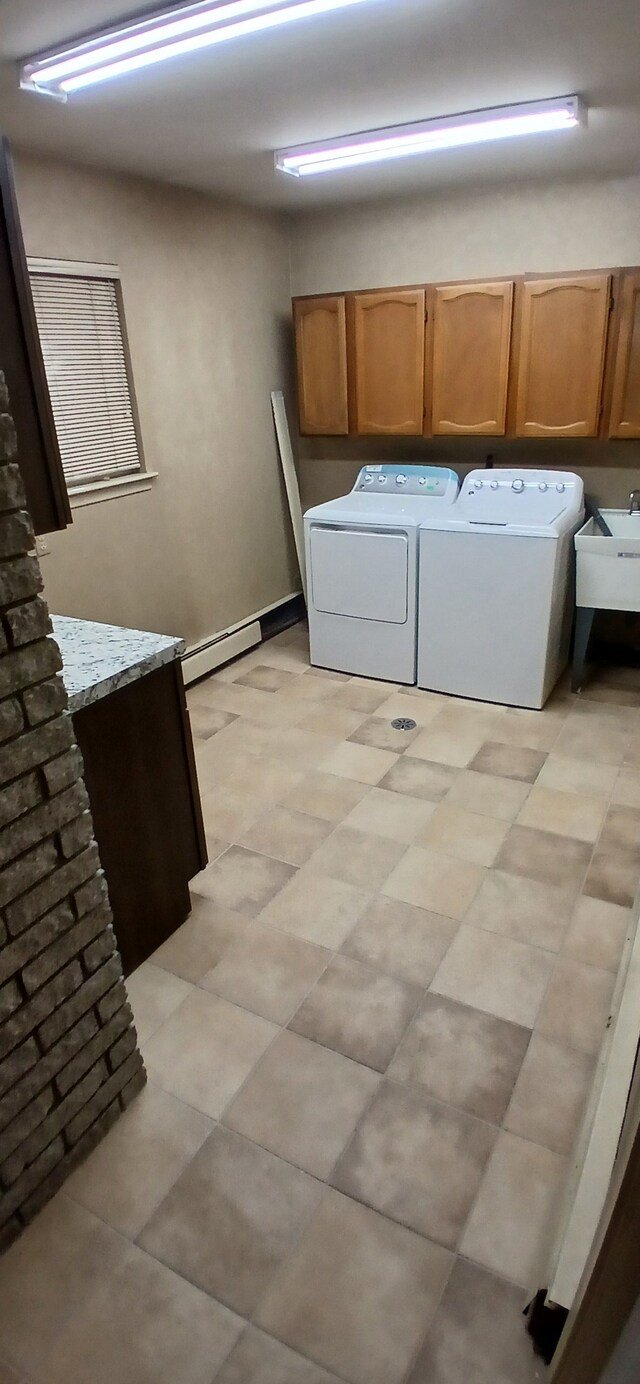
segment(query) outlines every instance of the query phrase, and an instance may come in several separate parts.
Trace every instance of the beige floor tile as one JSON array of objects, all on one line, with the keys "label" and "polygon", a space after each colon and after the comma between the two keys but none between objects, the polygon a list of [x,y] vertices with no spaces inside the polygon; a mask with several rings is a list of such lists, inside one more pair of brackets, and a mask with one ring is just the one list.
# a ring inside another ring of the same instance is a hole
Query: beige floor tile
[{"label": "beige floor tile", "polygon": [[146,1087],[94,1150],[65,1183],[66,1194],[125,1236],[135,1239],[155,1208],[164,1197],[213,1128],[211,1120],[148,1082]]},{"label": "beige floor tile", "polygon": [[553,964],[552,954],[483,930],[463,925],[454,939],[432,983],[432,991],[525,1027],[532,1027],[537,1016]]},{"label": "beige floor tile", "polygon": [[630,738],[630,731],[628,727],[620,727],[604,715],[594,716],[574,712],[569,715],[554,745],[555,752],[559,755],[590,760],[596,762],[620,766],[623,762]]},{"label": "beige floor tile", "polygon": [[617,805],[613,805],[609,809],[606,816],[600,840],[598,844],[600,850],[605,851],[629,853],[636,863],[640,862],[640,810],[632,807]]},{"label": "beige floor tile", "polygon": [[548,1230],[556,1209],[566,1174],[566,1160],[558,1154],[507,1132],[501,1132],[495,1146],[474,1208],[461,1241],[461,1251],[463,1255],[512,1280],[530,1288],[541,1268],[540,1257],[546,1247]]},{"label": "beige floor tile", "polygon": [[388,1076],[394,1080],[420,1084],[437,1100],[458,1108],[491,1123],[501,1124],[530,1039],[530,1030],[434,994],[425,997],[390,1066]]},{"label": "beige floor tile", "polygon": [[630,852],[602,850],[599,845],[594,854],[584,885],[583,891],[585,895],[629,909],[634,903],[640,879],[640,868]]},{"label": "beige floor tile", "polygon": [[455,920],[398,901],[381,895],[372,901],[342,946],[342,951],[353,958],[410,984],[428,986],[459,927]]},{"label": "beige floor tile", "polygon": [[250,849],[284,861],[292,865],[301,865],[309,859],[331,832],[332,824],[306,813],[301,813],[277,804],[270,807],[265,814],[244,833],[237,843]]},{"label": "beige floor tile", "polygon": [[262,664],[245,671],[233,679],[234,683],[267,691],[274,692],[290,683],[296,675],[291,671],[266,664]]},{"label": "beige floor tile", "polygon": [[365,714],[340,705],[336,705],[332,702],[315,706],[298,724],[298,729],[340,740],[346,739],[365,719]]},{"label": "beige floor tile", "polygon": [[549,1039],[587,1054],[596,1055],[600,1049],[609,1013],[615,977],[610,972],[562,957],[555,965],[536,1025],[538,1032]]},{"label": "beige floor tile", "polygon": [[517,818],[518,823],[594,844],[600,832],[606,811],[606,800],[562,791],[544,786],[534,785]]},{"label": "beige floor tile", "polygon": [[462,919],[482,883],[485,873],[481,866],[452,858],[418,846],[412,846],[407,849],[406,853],[386,881],[383,891],[386,895],[448,917]]},{"label": "beige floor tile", "polygon": [[522,806],[530,790],[529,784],[468,770],[459,775],[450,788],[447,797],[448,805],[458,807],[481,815],[485,815],[509,822],[514,820]]},{"label": "beige floor tile", "polygon": [[432,1100],[424,1089],[384,1081],[333,1174],[332,1182],[339,1190],[450,1249],[456,1247],[475,1198],[498,1131],[487,1124]]},{"label": "beige floor tile", "polygon": [[539,1033],[534,1032],[504,1121],[505,1129],[561,1154],[569,1154],[573,1148],[593,1077],[594,1058],[549,1040]]},{"label": "beige floor tile", "polygon": [[336,950],[341,946],[368,904],[370,895],[346,883],[303,867],[262,912],[261,920],[271,926],[321,946]]},{"label": "beige floor tile", "polygon": [[97,1289],[86,1307],[75,1316],[58,1341],[47,1365],[47,1384],[68,1384],[68,1380],[91,1380],[91,1384],[167,1384],[210,1384],[212,1371],[222,1364],[244,1327],[240,1318],[135,1246],[128,1247],[126,1258],[110,1283]]},{"label": "beige floor tile", "polygon": [[282,764],[293,770],[304,773],[317,767],[341,741],[341,737],[322,734],[296,726],[278,732],[271,744],[270,754]]},{"label": "beige floor tile", "polygon": [[149,1252],[233,1310],[249,1317],[273,1280],[274,1273],[298,1241],[323,1192],[322,1184],[258,1146],[218,1125],[144,1229],[139,1241]]},{"label": "beige floor tile", "polygon": [[449,791],[456,778],[457,771],[453,767],[429,762],[404,754],[378,784],[381,789],[435,803],[441,801]]},{"label": "beige floor tile", "polygon": [[198,877],[197,890],[220,907],[234,910],[252,919],[278,893],[291,878],[294,873],[293,867],[279,860],[233,845]]},{"label": "beige floor tile", "polygon": [[631,910],[589,896],[581,896],[577,902],[562,948],[564,954],[574,960],[617,973],[625,941],[631,922]]},{"label": "beige floor tile", "polygon": [[417,726],[412,729],[398,729],[394,727],[391,720],[377,715],[365,720],[348,738],[351,742],[373,747],[399,754],[403,753],[420,732]]},{"label": "beige floor tile", "polygon": [[444,699],[417,689],[407,687],[398,692],[392,694],[376,711],[376,716],[390,721],[399,717],[404,717],[415,720],[420,731],[433,721],[445,705]]},{"label": "beige floor tile", "polygon": [[612,801],[616,804],[640,809],[640,773],[637,769],[624,768],[619,771],[612,792]]},{"label": "beige floor tile", "polygon": [[298,811],[305,812],[333,823],[341,821],[357,803],[369,793],[370,785],[318,771],[313,771],[302,778],[300,782],[282,798],[283,805]]},{"label": "beige floor tile", "polygon": [[315,670],[312,668],[305,672],[304,676],[296,679],[282,689],[282,695],[293,700],[302,700],[310,702],[322,702],[332,700],[341,685],[333,680],[325,677],[316,676]]},{"label": "beige floor tile", "polygon": [[192,733],[195,739],[206,741],[237,719],[232,713],[195,704],[190,710],[189,716]]},{"label": "beige floor tile", "polygon": [[518,708],[507,708],[500,725],[499,741],[503,743],[548,752],[555,746],[559,734],[566,720],[566,711],[558,713],[554,710],[535,711]]},{"label": "beige floor tile", "polygon": [[343,823],[336,826],[332,833],[315,852],[308,866],[309,871],[326,874],[362,889],[372,891],[380,888],[403,855],[406,848],[404,844],[386,837],[362,831]]},{"label": "beige floor tile", "polygon": [[545,762],[547,756],[544,752],[494,741],[486,741],[470,765],[473,771],[509,779],[519,780],[530,783],[535,782]]},{"label": "beige floor tile", "polygon": [[616,766],[594,762],[590,759],[576,759],[555,753],[549,754],[537,780],[538,786],[607,800],[612,791],[619,771]]},{"label": "beige floor tile", "polygon": [[461,768],[467,767],[478,753],[486,737],[482,729],[477,729],[472,725],[467,728],[448,728],[440,726],[440,715],[424,729],[411,745],[411,753],[413,757]]},{"label": "beige floor tile", "polygon": [[408,1380],[408,1384],[462,1384],[466,1379],[475,1384],[539,1384],[544,1375],[541,1359],[536,1356],[523,1319],[523,1294],[521,1289],[459,1258],[456,1263],[431,1329]]},{"label": "beige floor tile", "polygon": [[0,1259],[0,1352],[18,1368],[31,1375],[43,1368],[58,1337],[67,1323],[87,1302],[100,1279],[107,1286],[117,1269],[126,1259],[130,1247],[124,1239],[92,1214],[59,1193],[40,1213],[36,1219]]},{"label": "beige floor tile", "polygon": [[591,856],[592,848],[590,844],[568,837],[522,825],[516,824],[511,829],[496,859],[497,867],[510,873],[540,880],[577,893],[583,884]]},{"label": "beige floor tile", "polygon": [[566,933],[573,904],[573,896],[558,886],[492,869],[488,873],[465,918],[465,922],[522,942],[557,952],[560,948]]},{"label": "beige floor tile", "polygon": [[[227,752],[231,751],[244,755],[269,755],[273,742],[281,733],[280,727],[254,722],[249,717],[237,717],[218,737],[212,749]],[[210,756],[214,752],[208,748],[207,752]]]},{"label": "beige floor tile", "polygon": [[216,1378],[215,1384],[340,1384],[336,1377],[254,1327],[249,1325]]},{"label": "beige floor tile", "polygon": [[305,701],[278,693],[268,692],[228,682],[219,682],[214,691],[210,694],[209,703],[214,706],[234,713],[265,725],[284,726],[295,723],[304,715]]},{"label": "beige floor tile", "polygon": [[220,794],[228,793],[266,805],[281,801],[284,795],[292,791],[302,779],[302,772],[272,757],[246,754],[238,757],[237,764],[224,778],[219,787]]},{"label": "beige floor tile", "polygon": [[192,911],[188,919],[152,955],[150,962],[194,984],[217,963],[227,948],[247,926],[249,921],[246,916],[217,906],[209,899],[194,893],[192,899]]},{"label": "beige floor tile", "polygon": [[396,761],[397,756],[391,752],[357,744],[343,740],[322,762],[320,766],[323,772],[373,785],[377,784],[385,775]]},{"label": "beige floor tile", "polygon": [[276,1026],[201,989],[194,989],[181,1005],[144,1046],[144,1059],[150,1079],[166,1091],[213,1118],[217,1118],[244,1081],[277,1032]]},{"label": "beige floor tile", "polygon": [[291,1030],[378,1071],[385,1071],[414,1013],[419,996],[419,990],[373,970],[340,954],[333,959],[290,1023]]},{"label": "beige floor tile", "polygon": [[278,1024],[286,1023],[323,971],[330,957],[329,952],[277,929],[268,927],[259,921],[250,924],[245,932],[233,943],[219,962],[200,981],[202,987],[229,1001]]},{"label": "beige floor tile", "polygon": [[449,1252],[330,1189],[299,1244],[258,1309],[256,1324],[354,1384],[400,1384],[422,1337],[434,1314],[452,1264]]},{"label": "beige floor tile", "polygon": [[396,793],[380,788],[372,788],[347,816],[344,825],[377,835],[390,838],[408,845],[412,843],[428,823],[435,809],[435,804],[401,793]]},{"label": "beige floor tile", "polygon": [[[310,676],[327,679],[337,683],[347,683],[352,681],[352,675],[346,672],[342,672],[337,670],[324,668],[314,664],[313,666],[306,670],[305,676]],[[305,648],[308,654],[308,640]]]},{"label": "beige floor tile", "polygon": [[206,831],[211,833],[227,842],[233,842],[247,830],[265,811],[264,803],[248,795],[231,792],[221,783],[210,791],[202,794],[201,803]]},{"label": "beige floor tile", "polygon": [[335,693],[331,704],[344,706],[371,715],[384,703],[388,700],[390,692],[388,687],[369,687],[364,680],[359,680],[341,685]]},{"label": "beige floor tile", "polygon": [[417,838],[417,844],[459,859],[486,866],[492,865],[509,829],[508,824],[496,818],[472,813],[444,802],[438,806],[426,827]]},{"label": "beige floor tile", "polygon": [[191,984],[147,960],[126,979],[127,994],[134,1016],[139,1042],[144,1043],[178,1007],[191,991]]},{"label": "beige floor tile", "polygon": [[379,1084],[380,1077],[370,1069],[292,1032],[283,1032],[276,1040],[227,1111],[223,1122],[232,1129],[317,1177],[327,1178]]}]

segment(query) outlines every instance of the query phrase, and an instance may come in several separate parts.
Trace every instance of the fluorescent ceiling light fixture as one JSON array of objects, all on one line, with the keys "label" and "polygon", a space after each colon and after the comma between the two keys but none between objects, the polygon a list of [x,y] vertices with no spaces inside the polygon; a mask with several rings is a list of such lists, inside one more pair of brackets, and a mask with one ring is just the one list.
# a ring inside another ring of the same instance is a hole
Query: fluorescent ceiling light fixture
[{"label": "fluorescent ceiling light fixture", "polygon": [[20,78],[22,87],[64,99],[70,93],[164,61],[208,48],[218,44],[363,3],[368,0],[214,0],[200,0],[199,3],[175,6],[135,22],[130,22],[93,37],[25,61],[21,67]]},{"label": "fluorescent ceiling light fixture", "polygon": [[374,163],[491,141],[571,129],[586,120],[586,110],[577,95],[547,99],[520,105],[509,105],[360,133],[278,151],[275,156],[276,168],[297,178],[343,170]]}]

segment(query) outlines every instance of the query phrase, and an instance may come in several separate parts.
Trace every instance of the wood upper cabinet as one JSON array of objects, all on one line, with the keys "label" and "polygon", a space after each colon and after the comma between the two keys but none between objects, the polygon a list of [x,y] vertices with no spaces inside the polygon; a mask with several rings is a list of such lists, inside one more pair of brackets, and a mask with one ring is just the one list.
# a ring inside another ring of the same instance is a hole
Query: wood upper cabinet
[{"label": "wood upper cabinet", "polygon": [[598,436],[604,363],[610,304],[610,274],[596,273],[524,281],[522,292],[514,433],[518,436],[592,437]]},{"label": "wood upper cabinet", "polygon": [[618,339],[614,358],[612,394],[608,433],[610,438],[640,439],[640,269],[623,275],[621,289]]},{"label": "wood upper cabinet", "polygon": [[346,318],[344,294],[293,301],[296,349],[300,432],[304,434],[323,435],[346,435],[349,430],[347,373]]},{"label": "wood upper cabinet", "polygon": [[422,435],[424,413],[425,289],[355,294],[352,300],[353,328],[353,347],[355,366],[355,432],[364,435]]},{"label": "wood upper cabinet", "polygon": [[433,292],[431,428],[434,435],[457,434],[503,435],[505,431],[514,282],[484,282],[437,286]]}]

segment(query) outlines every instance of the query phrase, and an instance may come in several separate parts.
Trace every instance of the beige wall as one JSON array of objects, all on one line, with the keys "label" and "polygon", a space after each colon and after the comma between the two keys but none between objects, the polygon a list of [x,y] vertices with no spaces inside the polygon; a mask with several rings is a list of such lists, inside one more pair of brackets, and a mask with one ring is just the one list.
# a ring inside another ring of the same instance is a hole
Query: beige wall
[{"label": "beige wall", "polygon": [[18,156],[15,178],[28,255],[118,263],[120,270],[134,376],[147,467],[160,473],[148,491],[75,510],[72,528],[49,539],[52,552],[42,561],[47,599],[56,612],[179,634],[191,645],[300,589],[270,412],[270,390],[283,386],[288,376],[288,235],[284,219],[215,202],[211,198],[160,185]]},{"label": "beige wall", "polygon": [[[640,263],[640,177],[605,181],[521,185],[426,195],[398,201],[310,211],[293,219],[291,254],[292,291],[294,295],[409,283]],[[300,475],[303,504],[312,504],[344,492],[352,483],[359,462],[384,459],[440,460],[465,472],[471,466],[483,464],[488,451],[502,464],[526,460],[542,466],[556,465],[582,473],[587,490],[602,504],[620,505],[640,480],[640,443],[514,442],[486,439],[356,441],[319,439],[300,441]]]}]

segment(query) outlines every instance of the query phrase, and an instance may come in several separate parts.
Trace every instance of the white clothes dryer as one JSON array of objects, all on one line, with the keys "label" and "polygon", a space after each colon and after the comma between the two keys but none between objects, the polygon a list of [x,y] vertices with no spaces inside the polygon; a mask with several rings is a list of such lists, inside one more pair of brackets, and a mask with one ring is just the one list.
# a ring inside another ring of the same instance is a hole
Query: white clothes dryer
[{"label": "white clothes dryer", "polygon": [[309,509],[304,518],[311,664],[317,666],[410,685],[416,682],[418,533],[420,524],[433,513],[450,509],[460,489],[457,475],[446,467],[392,464],[364,466],[350,494]]},{"label": "white clothes dryer", "polygon": [[577,475],[558,471],[498,469],[473,471],[465,478],[456,504],[444,514],[430,514],[422,523],[420,539],[418,685],[423,688],[496,703],[541,709],[567,661],[574,604],[574,534],[583,522],[583,482]]}]

